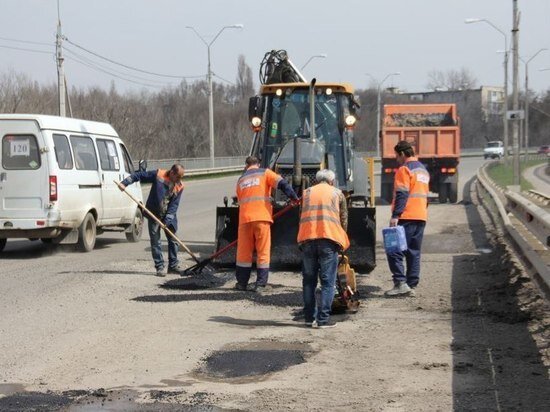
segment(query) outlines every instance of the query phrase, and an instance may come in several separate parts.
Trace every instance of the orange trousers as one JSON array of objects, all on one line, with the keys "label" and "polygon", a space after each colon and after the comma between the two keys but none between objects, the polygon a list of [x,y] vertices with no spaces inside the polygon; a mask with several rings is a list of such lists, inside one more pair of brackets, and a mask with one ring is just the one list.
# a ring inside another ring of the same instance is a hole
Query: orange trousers
[{"label": "orange trousers", "polygon": [[258,269],[269,269],[270,261],[271,238],[270,231],[271,223],[264,221],[254,221],[240,225],[239,224],[238,231],[237,254],[236,264],[238,267],[249,268],[252,266],[253,253],[255,249],[257,255],[256,264]]}]

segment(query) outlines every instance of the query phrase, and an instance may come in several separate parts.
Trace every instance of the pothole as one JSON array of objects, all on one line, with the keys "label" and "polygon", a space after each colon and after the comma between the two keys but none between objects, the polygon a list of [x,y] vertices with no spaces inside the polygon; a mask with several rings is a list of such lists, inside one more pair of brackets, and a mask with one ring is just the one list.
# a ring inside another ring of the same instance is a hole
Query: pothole
[{"label": "pothole", "polygon": [[222,380],[234,383],[246,383],[260,379],[267,379],[269,375],[306,362],[308,357],[313,351],[307,343],[288,343],[268,341],[260,341],[228,346],[221,350],[212,353],[203,359],[203,363],[194,373],[195,377],[206,380]]}]

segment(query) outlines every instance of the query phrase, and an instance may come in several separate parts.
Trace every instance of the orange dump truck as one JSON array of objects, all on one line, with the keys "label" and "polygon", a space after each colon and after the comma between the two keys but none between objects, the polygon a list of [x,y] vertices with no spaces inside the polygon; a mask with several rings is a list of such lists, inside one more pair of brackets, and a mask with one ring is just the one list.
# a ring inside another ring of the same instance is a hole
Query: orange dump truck
[{"label": "orange dump truck", "polygon": [[393,182],[395,172],[398,166],[395,155],[394,146],[401,140],[406,140],[413,146],[419,160],[425,165],[431,176],[430,191],[437,194],[441,203],[449,202],[456,203],[458,192],[458,167],[460,155],[460,127],[455,104],[404,104],[402,105],[385,105],[381,137],[381,198],[391,203],[393,196]]}]

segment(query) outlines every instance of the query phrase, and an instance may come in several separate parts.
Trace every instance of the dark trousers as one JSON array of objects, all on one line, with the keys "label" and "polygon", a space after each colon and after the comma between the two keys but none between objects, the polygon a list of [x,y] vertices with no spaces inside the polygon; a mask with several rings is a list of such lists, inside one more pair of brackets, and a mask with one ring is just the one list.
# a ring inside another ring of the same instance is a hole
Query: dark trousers
[{"label": "dark trousers", "polygon": [[[305,322],[311,322],[316,319],[319,325],[325,324],[329,321],[332,303],[334,298],[334,291],[337,273],[339,245],[332,241],[327,239],[316,239],[302,244],[303,258],[302,272],[303,280],[303,290],[304,310]],[[321,296],[320,309],[317,311],[317,306],[315,293],[318,281],[320,279],[321,287]]]},{"label": "dark trousers", "polygon": [[[148,219],[148,226],[150,239],[151,251],[156,270],[164,268],[165,265],[162,251],[161,236],[161,229],[159,224],[152,219]],[[176,268],[178,265],[178,260],[177,256],[178,248],[178,243],[169,235],[165,232],[168,243],[169,268]]]},{"label": "dark trousers", "polygon": [[[407,244],[408,249],[403,252],[388,253],[387,258],[390,270],[392,272],[394,284],[397,285],[402,282],[406,282],[411,287],[415,287],[419,284],[420,272],[421,248],[424,230],[426,222],[418,220],[399,220],[398,225],[404,227]],[[406,261],[406,271],[405,269],[403,259]]]}]

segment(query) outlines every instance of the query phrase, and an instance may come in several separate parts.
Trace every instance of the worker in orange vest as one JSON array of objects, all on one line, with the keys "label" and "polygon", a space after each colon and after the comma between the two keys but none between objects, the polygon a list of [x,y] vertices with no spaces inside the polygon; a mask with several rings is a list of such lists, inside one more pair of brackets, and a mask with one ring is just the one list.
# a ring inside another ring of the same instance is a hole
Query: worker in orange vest
[{"label": "worker in orange vest", "polygon": [[[391,211],[390,228],[399,225],[404,227],[407,244],[407,249],[403,252],[393,252],[387,254],[388,264],[393,276],[394,286],[391,290],[386,291],[385,295],[389,297],[403,295],[414,296],[420,277],[420,265],[421,247],[425,225],[427,220],[427,212],[430,176],[424,165],[415,157],[414,149],[408,141],[399,141],[394,148],[396,159],[400,166],[395,174],[394,183],[394,193]],[[403,259],[406,259],[406,272],[403,263]]]},{"label": "worker in orange vest", "polygon": [[[302,200],[299,231],[297,240],[303,253],[303,266],[302,270],[303,280],[304,315],[306,326],[311,327],[328,328],[336,325],[329,317],[334,296],[334,291],[337,273],[339,253],[348,249],[350,243],[346,232],[347,226],[347,206],[345,197],[339,189],[333,186],[335,179],[335,172],[326,169],[317,172],[316,177],[317,184],[305,190]],[[318,313],[315,296],[318,279],[319,277],[321,285],[321,304]]]},{"label": "worker in orange vest", "polygon": [[[161,221],[175,234],[178,227],[177,213],[184,187],[183,181],[184,171],[183,165],[175,164],[168,170],[161,169],[146,171],[138,171],[132,174],[122,181],[119,187],[121,191],[127,186],[138,181],[146,183],[151,183],[151,189],[146,204],[146,208]],[[151,251],[156,271],[156,275],[162,277],[166,276],[161,240],[161,229],[159,224],[154,220],[149,218],[148,223]],[[172,274],[181,274],[182,268],[180,267],[177,255],[178,249],[178,243],[167,233],[165,233],[168,243],[168,268],[167,273]]]},{"label": "worker in orange vest", "polygon": [[290,200],[297,201],[298,197],[288,182],[279,175],[268,169],[260,168],[258,158],[249,155],[245,162],[245,170],[243,174],[238,180],[236,189],[239,206],[239,217],[236,270],[236,281],[235,290],[249,290],[248,284],[251,274],[253,252],[256,251],[257,278],[255,284],[250,289],[259,292],[265,291],[269,275],[271,240],[271,233],[270,228],[273,221],[272,216],[271,191],[276,188],[281,189]]}]

